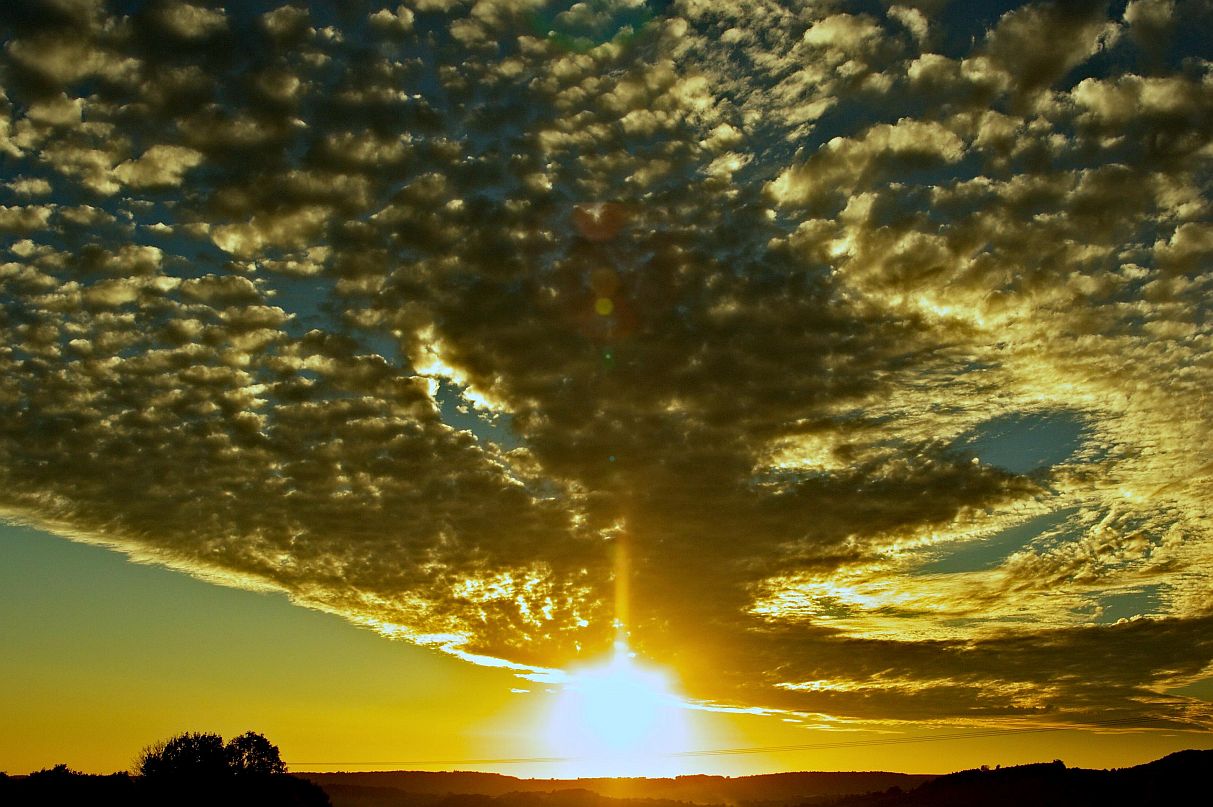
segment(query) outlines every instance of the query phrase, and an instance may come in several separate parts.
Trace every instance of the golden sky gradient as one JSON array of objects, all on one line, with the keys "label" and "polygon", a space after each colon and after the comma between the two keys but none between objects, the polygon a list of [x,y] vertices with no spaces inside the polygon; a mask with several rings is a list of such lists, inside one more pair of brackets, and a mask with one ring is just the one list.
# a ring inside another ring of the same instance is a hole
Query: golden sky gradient
[{"label": "golden sky gradient", "polygon": [[[296,608],[279,595],[220,588],[151,566],[130,564],[108,550],[71,544],[30,530],[4,528],[0,530],[0,606],[15,618],[0,626],[0,639],[9,650],[0,666],[0,704],[6,716],[6,731],[0,737],[0,758],[8,773],[27,772],[66,762],[77,770],[102,773],[128,769],[141,747],[188,727],[233,736],[251,728],[269,735],[295,770],[366,770],[404,767],[423,770],[477,769],[524,777],[567,777],[613,770],[614,761],[581,760],[450,765],[453,761],[568,756],[570,749],[551,744],[551,718],[560,704],[560,692],[522,682],[507,672],[465,663],[434,651],[384,639],[333,616]],[[696,772],[736,775],[807,769],[830,770],[883,769],[917,772],[1063,758],[1071,765],[1128,766],[1186,747],[1209,747],[1201,732],[1108,732],[1065,731],[940,742],[658,758],[645,765],[626,764],[622,772],[665,774]],[[956,733],[947,727],[858,725],[843,733],[809,730],[781,715],[711,713],[687,710],[686,751],[855,742]]]},{"label": "golden sky gradient", "polygon": [[[1071,764],[1122,765],[1205,741],[1213,721],[1213,467],[1210,451],[1213,86],[1209,0],[1105,2],[478,0],[352,3],[28,0],[0,10],[0,510],[5,568],[3,698],[22,728],[0,746],[0,769],[53,763],[118,768],[144,744],[179,730],[265,731],[297,762],[549,757],[585,738],[550,715],[586,708],[593,686],[636,686],[621,702],[687,706],[643,739],[683,750],[791,746],[971,732],[1013,732],[991,739],[663,759],[661,770],[760,771],[802,767],[930,770],[1064,756]],[[618,676],[597,680],[620,642]],[[503,771],[549,773],[535,761]]]}]

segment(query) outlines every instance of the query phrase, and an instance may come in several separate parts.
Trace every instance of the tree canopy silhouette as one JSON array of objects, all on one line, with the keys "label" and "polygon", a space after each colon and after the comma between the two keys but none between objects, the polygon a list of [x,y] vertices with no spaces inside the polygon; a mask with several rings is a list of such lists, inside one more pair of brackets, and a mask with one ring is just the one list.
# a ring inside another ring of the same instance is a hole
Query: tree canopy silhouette
[{"label": "tree canopy silhouette", "polygon": [[286,766],[280,756],[279,748],[262,735],[251,731],[231,739],[226,746],[227,763],[231,772],[240,775],[264,775],[286,773]]},{"label": "tree canopy silhouette", "polygon": [[215,779],[230,776],[265,776],[287,772],[278,748],[261,734],[249,731],[225,743],[219,734],[187,732],[149,746],[142,751],[136,762],[136,771],[140,776],[150,779],[178,778]]},{"label": "tree canopy silhouette", "polygon": [[222,738],[219,734],[187,732],[149,746],[142,751],[137,761],[137,773],[147,778],[201,778],[211,779],[224,776],[230,772],[227,753]]}]

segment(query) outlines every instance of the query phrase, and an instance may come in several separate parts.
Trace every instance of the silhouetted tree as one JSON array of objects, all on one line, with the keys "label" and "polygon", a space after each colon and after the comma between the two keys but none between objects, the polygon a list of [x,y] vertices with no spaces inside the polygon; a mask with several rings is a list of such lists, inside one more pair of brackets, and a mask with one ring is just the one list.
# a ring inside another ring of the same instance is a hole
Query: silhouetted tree
[{"label": "silhouetted tree", "polygon": [[106,775],[85,774],[71,769],[65,764],[57,764],[53,768],[39,770],[15,782],[3,783],[6,787],[0,787],[0,803],[8,807],[41,807],[45,805],[61,805],[112,804],[133,805],[134,787],[133,781],[126,773]]},{"label": "silhouetted tree", "polygon": [[331,807],[327,795],[318,785],[286,774],[278,748],[262,735],[247,731],[225,744],[221,735],[206,733],[185,733],[145,748],[136,762],[137,780],[132,780],[137,793],[131,807],[172,805],[176,807],[252,807]]},{"label": "silhouetted tree", "polygon": [[325,791],[313,782],[287,774],[278,748],[262,735],[248,731],[225,745],[221,736],[207,733],[184,733],[145,748],[135,762],[136,776],[125,773],[101,775],[79,773],[62,764],[21,777],[9,777],[0,771],[0,806],[5,807],[44,807],[61,804],[70,805],[112,804],[132,807],[333,807]]},{"label": "silhouetted tree", "polygon": [[138,774],[149,779],[171,778],[212,779],[224,776],[229,772],[228,758],[222,737],[216,734],[187,732],[150,746],[142,751],[136,763]]},{"label": "silhouetted tree", "polygon": [[279,748],[262,735],[251,731],[231,739],[226,746],[227,764],[230,771],[238,775],[265,775],[286,773],[286,766],[280,756]]},{"label": "silhouetted tree", "polygon": [[49,769],[43,769],[28,774],[32,778],[38,778],[46,780],[65,780],[80,776],[79,772],[72,769],[65,763],[60,763]]}]

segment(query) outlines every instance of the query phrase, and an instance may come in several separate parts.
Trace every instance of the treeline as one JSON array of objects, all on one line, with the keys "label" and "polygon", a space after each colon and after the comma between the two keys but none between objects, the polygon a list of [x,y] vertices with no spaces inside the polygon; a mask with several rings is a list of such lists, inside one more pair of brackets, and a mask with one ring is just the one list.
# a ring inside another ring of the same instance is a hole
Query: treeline
[{"label": "treeline", "polygon": [[225,743],[220,735],[205,733],[185,733],[145,748],[136,760],[133,773],[94,775],[79,773],[62,764],[20,777],[0,774],[0,805],[15,807],[51,805],[157,807],[180,805],[187,807],[332,807],[326,792],[316,784],[287,774],[277,747],[260,734],[248,732]]}]

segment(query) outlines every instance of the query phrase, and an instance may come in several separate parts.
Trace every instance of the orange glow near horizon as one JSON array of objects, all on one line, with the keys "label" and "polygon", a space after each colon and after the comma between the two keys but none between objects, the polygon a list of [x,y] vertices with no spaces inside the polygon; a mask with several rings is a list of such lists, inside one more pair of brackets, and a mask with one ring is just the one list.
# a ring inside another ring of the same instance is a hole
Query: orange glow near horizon
[{"label": "orange glow near horizon", "polygon": [[[784,715],[703,711],[680,701],[678,674],[653,669],[629,655],[569,673],[568,686],[535,685],[503,669],[474,666],[429,649],[393,642],[330,615],[298,608],[282,597],[213,586],[166,569],[130,563],[108,550],[8,527],[0,529],[0,598],[20,599],[31,618],[0,625],[8,654],[0,659],[0,707],[8,729],[0,738],[0,771],[19,775],[60,763],[93,774],[126,769],[143,746],[183,731],[215,731],[227,737],[254,729],[279,745],[291,771],[481,770],[527,778],[568,778],[606,773],[644,775],[718,774],[732,776],[802,770],[893,770],[922,773],[1062,759],[1071,766],[1100,767],[1138,765],[1184,747],[1208,747],[1209,737],[1196,732],[1064,731],[941,743],[912,741],[946,732],[943,727],[855,723],[826,730]],[[801,751],[796,744],[879,739],[893,735],[911,740],[903,744]],[[720,755],[697,752],[733,748],[766,748],[760,753]],[[614,722],[614,708],[643,717],[634,724]]]},{"label": "orange glow near horizon", "polygon": [[547,718],[546,739],[570,776],[665,776],[685,773],[685,762],[676,756],[689,750],[693,741],[687,703],[676,693],[670,673],[640,663],[629,645],[630,565],[629,535],[625,527],[614,538],[614,628],[616,636],[611,657],[602,662],[570,670]]}]

